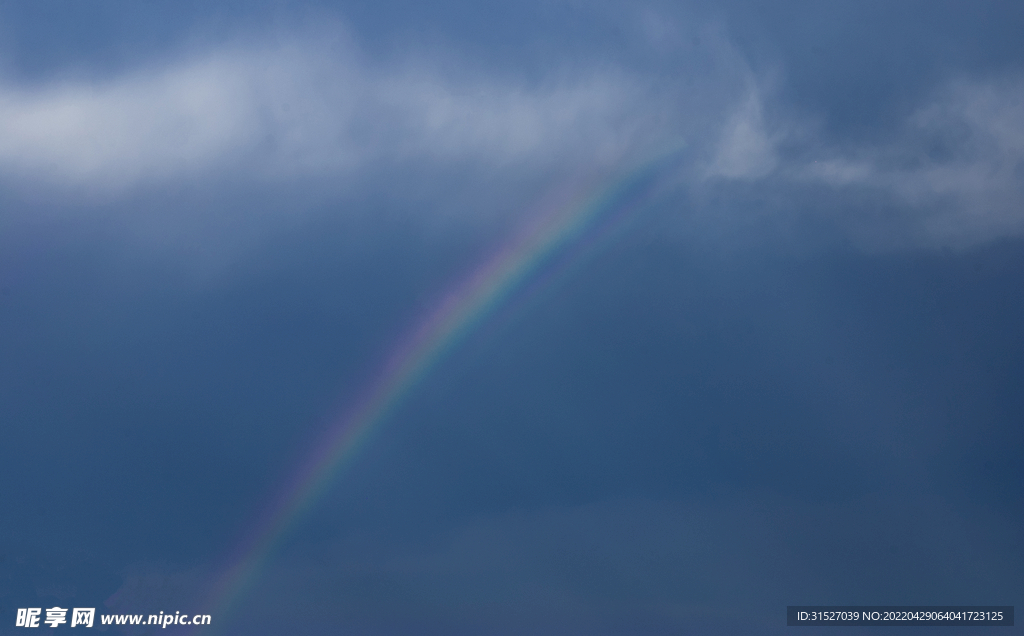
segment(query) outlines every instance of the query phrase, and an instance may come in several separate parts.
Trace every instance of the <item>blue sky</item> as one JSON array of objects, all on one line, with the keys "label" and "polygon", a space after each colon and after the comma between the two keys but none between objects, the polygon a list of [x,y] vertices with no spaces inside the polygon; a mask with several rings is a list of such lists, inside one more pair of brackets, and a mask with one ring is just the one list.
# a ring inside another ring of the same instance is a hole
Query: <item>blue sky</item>
[{"label": "blue sky", "polygon": [[666,149],[684,147],[681,159],[619,229],[573,257],[568,276],[530,281],[434,366],[287,535],[235,609],[213,618],[224,634],[781,634],[786,604],[1022,604],[1024,320],[1024,7],[1015,3],[536,2],[516,3],[0,2],[0,549],[0,633],[14,633],[15,608],[75,605],[134,614],[202,608],[239,543],[336,415],[354,402],[401,335],[529,221],[542,202],[573,184],[611,185]]}]

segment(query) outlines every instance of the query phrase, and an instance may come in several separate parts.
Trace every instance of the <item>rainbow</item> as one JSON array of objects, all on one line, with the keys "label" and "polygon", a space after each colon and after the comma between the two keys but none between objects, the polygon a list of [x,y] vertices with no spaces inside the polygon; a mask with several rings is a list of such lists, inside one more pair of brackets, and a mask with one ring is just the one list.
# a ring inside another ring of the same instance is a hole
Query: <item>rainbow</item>
[{"label": "rainbow", "polygon": [[254,526],[254,531],[244,540],[210,594],[209,611],[215,624],[223,626],[231,610],[257,579],[266,562],[294,524],[320,498],[343,466],[350,463],[375,430],[383,424],[412,389],[439,361],[539,271],[573,246],[579,246],[604,221],[610,221],[644,205],[667,170],[677,164],[679,148],[662,154],[603,188],[591,188],[589,196],[561,196],[544,204],[523,229],[439,301],[399,343],[354,407],[335,419],[319,442]]}]

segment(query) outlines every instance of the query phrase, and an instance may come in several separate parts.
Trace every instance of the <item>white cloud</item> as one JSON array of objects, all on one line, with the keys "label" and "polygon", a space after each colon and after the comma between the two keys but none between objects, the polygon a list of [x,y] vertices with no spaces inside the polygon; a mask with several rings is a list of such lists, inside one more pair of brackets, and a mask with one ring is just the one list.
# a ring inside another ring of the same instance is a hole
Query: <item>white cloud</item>
[{"label": "white cloud", "polygon": [[650,98],[651,86],[621,72],[597,69],[532,85],[509,80],[446,76],[428,62],[382,69],[369,66],[352,47],[333,47],[295,40],[288,44],[265,48],[227,47],[157,69],[149,68],[102,82],[62,82],[35,88],[0,85],[0,175],[23,180],[106,191],[217,171],[254,173],[264,178],[331,173],[356,168],[376,161],[485,159],[494,163],[586,157],[588,161],[612,160],[654,136],[668,107]]},{"label": "white cloud", "polygon": [[35,94],[5,90],[0,105],[0,159],[6,172],[35,175],[44,174],[54,179],[76,182],[99,180],[126,182],[148,175],[158,176],[193,168],[245,142],[253,127],[253,113],[243,104],[243,84],[226,65],[214,62],[166,72],[154,79],[134,78],[108,86],[65,86],[48,88]]}]

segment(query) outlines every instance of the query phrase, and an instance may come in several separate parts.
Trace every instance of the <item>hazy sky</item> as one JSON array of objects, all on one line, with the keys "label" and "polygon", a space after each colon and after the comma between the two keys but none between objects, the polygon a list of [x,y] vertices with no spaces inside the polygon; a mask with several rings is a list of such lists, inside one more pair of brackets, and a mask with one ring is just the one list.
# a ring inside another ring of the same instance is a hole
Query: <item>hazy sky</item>
[{"label": "hazy sky", "polygon": [[591,230],[541,262],[430,367],[275,546],[235,605],[212,618],[224,635],[782,634],[786,605],[1024,605],[1024,4],[1014,2],[373,2],[0,2],[0,634],[13,633],[17,607],[96,606],[99,612],[192,612],[216,602],[214,585],[323,435],[366,391],[402,336],[564,194],[598,197],[666,151],[683,148],[640,204],[609,209],[613,231]]}]

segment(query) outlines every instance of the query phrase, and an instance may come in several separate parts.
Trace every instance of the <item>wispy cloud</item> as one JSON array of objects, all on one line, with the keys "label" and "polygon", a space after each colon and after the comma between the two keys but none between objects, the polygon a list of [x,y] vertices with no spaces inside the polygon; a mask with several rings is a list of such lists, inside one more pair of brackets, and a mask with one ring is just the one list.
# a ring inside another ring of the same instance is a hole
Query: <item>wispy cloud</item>
[{"label": "wispy cloud", "polygon": [[24,180],[108,191],[215,171],[245,171],[268,178],[347,171],[376,161],[484,159],[494,163],[588,157],[589,161],[615,158],[664,127],[667,107],[651,99],[651,85],[616,70],[594,69],[530,84],[513,80],[445,74],[428,61],[410,62],[388,68],[373,68],[352,46],[330,46],[296,40],[272,47],[226,47],[157,68],[148,68],[102,82],[68,81],[31,88],[0,84],[0,174]]},{"label": "wispy cloud", "polygon": [[778,162],[774,146],[774,141],[770,138],[764,122],[762,100],[760,91],[752,85],[745,100],[734,111],[725,123],[719,140],[715,148],[714,157],[706,172],[705,177],[722,177],[736,179],[754,179],[763,177],[772,172]]},{"label": "wispy cloud", "polygon": [[[892,139],[883,143],[827,144],[810,127],[783,120],[768,121],[763,113],[765,96],[756,87],[723,125],[714,156],[705,173],[706,180],[755,182],[763,187],[785,186],[801,207],[815,207],[813,197],[822,197],[822,186],[835,197],[854,195],[869,203],[851,211],[849,205],[842,206],[858,225],[857,240],[873,248],[967,246],[1024,232],[1024,78],[1006,77],[987,81],[960,79],[945,84],[898,126]],[[831,208],[833,203],[822,201],[818,207]]]}]

